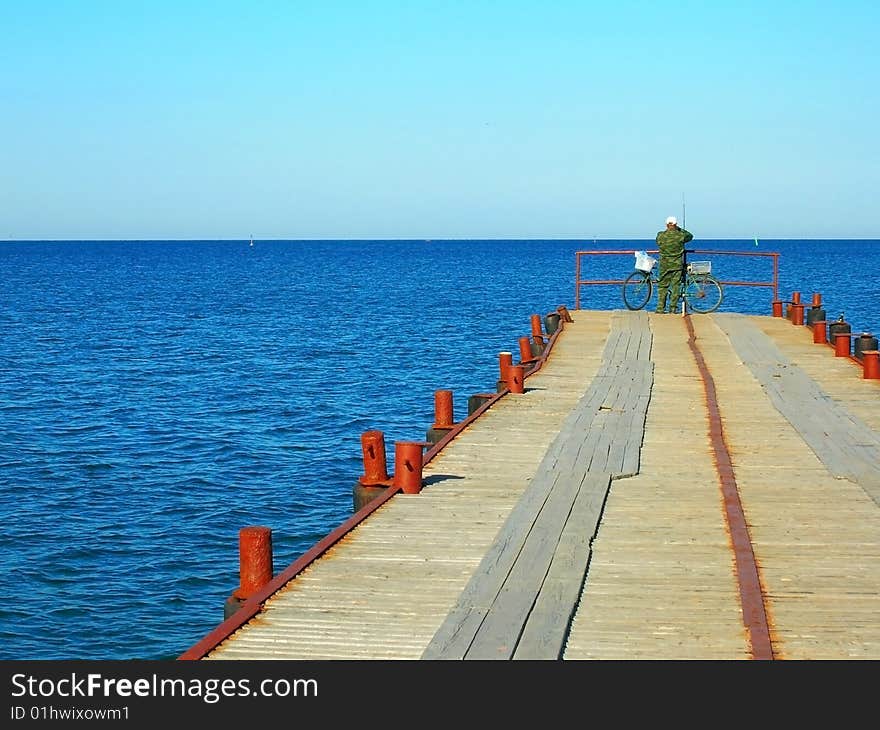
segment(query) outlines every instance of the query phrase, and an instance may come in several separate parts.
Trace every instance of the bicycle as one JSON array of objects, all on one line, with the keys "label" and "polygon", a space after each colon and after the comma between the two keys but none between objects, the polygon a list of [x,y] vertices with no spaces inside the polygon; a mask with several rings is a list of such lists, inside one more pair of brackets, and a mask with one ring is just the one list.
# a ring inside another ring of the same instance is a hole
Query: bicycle
[{"label": "bicycle", "polygon": [[[701,261],[687,262],[687,253],[696,253],[693,249],[686,249],[682,258],[682,273],[679,298],[684,300],[685,311],[690,310],[697,313],[710,313],[716,311],[722,303],[724,294],[722,284],[711,275],[711,261]],[[650,300],[654,289],[659,281],[653,273],[657,260],[650,257],[644,252],[636,252],[636,270],[624,280],[622,287],[622,295],[625,306],[631,310],[642,310]],[[677,311],[679,304],[676,300],[670,311]]]}]

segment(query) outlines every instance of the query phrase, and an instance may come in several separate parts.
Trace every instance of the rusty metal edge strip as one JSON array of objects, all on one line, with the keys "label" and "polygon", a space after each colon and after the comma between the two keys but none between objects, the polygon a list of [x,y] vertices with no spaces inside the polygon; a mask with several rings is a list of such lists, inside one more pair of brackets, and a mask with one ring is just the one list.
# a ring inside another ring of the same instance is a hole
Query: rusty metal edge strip
[{"label": "rusty metal edge strip", "polygon": [[177,660],[188,660],[201,659],[261,611],[265,602],[269,598],[372,513],[400,491],[400,487],[390,486],[378,496],[324,537],[283,571],[275,576],[266,586],[245,602],[237,611],[184,653],[179,656]]},{"label": "rusty metal edge strip", "polygon": [[[178,657],[177,660],[200,660],[263,610],[264,603],[273,595],[381,506],[401,491],[400,487],[391,486],[328,534],[274,578],[262,589],[248,600],[232,615]],[[423,463],[427,463],[438,454],[449,442],[502,397],[511,391],[506,388],[496,394],[466,418],[457,424],[424,455]],[[553,346],[564,328],[564,321],[561,317],[558,328],[550,338],[535,366],[523,377],[526,378],[541,369],[549,356]]]},{"label": "rusty metal edge strip", "polygon": [[696,343],[696,336],[690,316],[685,317],[689,338],[688,343],[699,370],[703,383],[709,418],[709,435],[713,450],[725,508],[725,516],[733,548],[744,624],[748,631],[752,655],[754,660],[773,660],[774,656],[763,589],[738,489],[729,451],[725,440],[714,380]]},{"label": "rusty metal edge strip", "polygon": [[[509,388],[505,388],[496,393],[465,419],[453,425],[451,429],[427,451],[423,459],[423,464],[427,463],[442,451],[444,447],[503,396],[509,394]],[[534,367],[524,374],[524,381],[543,367],[554,345],[564,326],[564,320],[560,319],[559,327],[549,339],[547,345],[537,359]]]}]

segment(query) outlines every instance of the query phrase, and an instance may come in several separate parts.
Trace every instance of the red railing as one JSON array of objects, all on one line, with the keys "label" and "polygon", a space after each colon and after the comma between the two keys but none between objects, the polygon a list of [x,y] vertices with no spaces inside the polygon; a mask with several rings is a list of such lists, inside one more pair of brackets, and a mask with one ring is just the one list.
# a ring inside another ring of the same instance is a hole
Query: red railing
[{"label": "red railing", "polygon": [[[773,301],[778,301],[778,264],[779,254],[774,252],[746,252],[715,250],[694,250],[693,254],[688,254],[691,258],[701,255],[716,255],[757,257],[772,258],[772,279],[768,281],[746,281],[717,279],[724,286],[766,287],[773,289]],[[580,311],[580,295],[581,287],[585,285],[622,285],[625,279],[583,279],[582,265],[581,260],[583,256],[634,255],[636,250],[617,250],[579,251],[575,252],[576,259],[575,284],[575,309]],[[660,253],[656,250],[647,250],[647,253],[654,254]],[[626,269],[628,274],[632,269]]]}]

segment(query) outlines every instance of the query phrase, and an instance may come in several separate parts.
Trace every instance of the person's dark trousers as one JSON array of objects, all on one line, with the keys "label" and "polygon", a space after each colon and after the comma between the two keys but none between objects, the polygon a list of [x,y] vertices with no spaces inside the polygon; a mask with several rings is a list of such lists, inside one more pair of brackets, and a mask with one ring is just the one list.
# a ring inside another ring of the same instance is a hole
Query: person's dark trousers
[{"label": "person's dark trousers", "polygon": [[660,268],[660,273],[658,281],[658,298],[656,312],[666,312],[667,300],[672,299],[669,303],[670,311],[674,312],[679,298],[681,282],[681,259],[665,259],[661,256],[659,264]]}]

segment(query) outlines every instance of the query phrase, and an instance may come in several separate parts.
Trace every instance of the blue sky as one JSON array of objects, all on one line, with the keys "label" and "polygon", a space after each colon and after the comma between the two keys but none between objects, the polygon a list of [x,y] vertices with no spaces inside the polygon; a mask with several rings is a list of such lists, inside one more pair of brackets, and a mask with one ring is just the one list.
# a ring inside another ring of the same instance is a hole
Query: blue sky
[{"label": "blue sky", "polygon": [[880,2],[868,2],[532,2],[269,1],[105,0],[0,0],[0,170],[0,235],[5,239],[440,238],[652,238],[668,214],[680,215],[698,238],[880,238],[878,120]]}]

